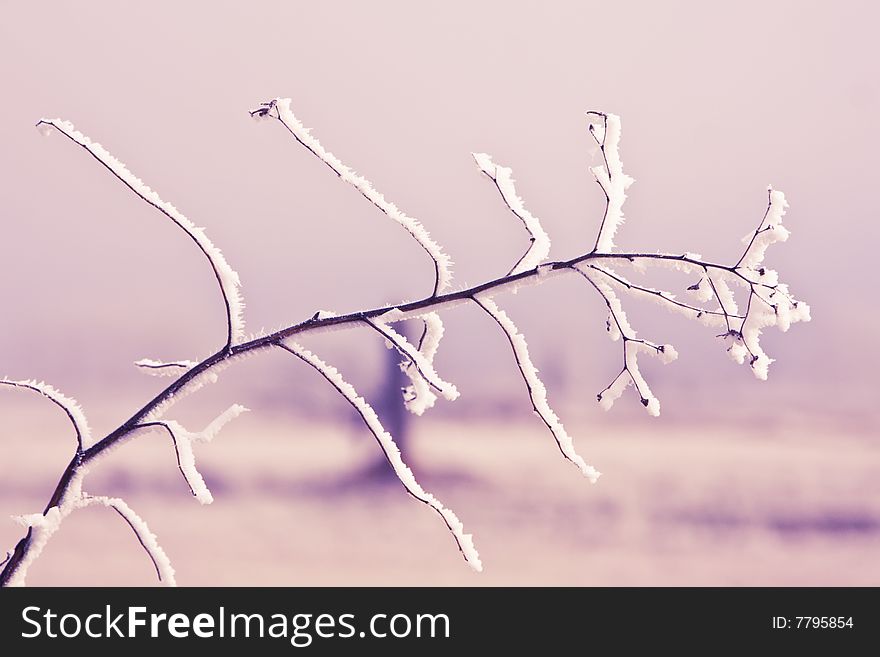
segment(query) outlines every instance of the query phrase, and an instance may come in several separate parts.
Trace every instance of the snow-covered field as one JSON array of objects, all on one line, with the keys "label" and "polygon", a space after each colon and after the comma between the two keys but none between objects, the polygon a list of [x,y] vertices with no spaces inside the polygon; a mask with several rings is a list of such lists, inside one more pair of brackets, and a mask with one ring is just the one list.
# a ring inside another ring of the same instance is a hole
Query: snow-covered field
[{"label": "snow-covered field", "polygon": [[[466,566],[442,522],[431,510],[407,496],[397,482],[383,484],[363,473],[379,452],[368,432],[352,427],[254,413],[228,427],[212,445],[197,447],[197,458],[216,501],[202,507],[190,495],[174,465],[172,447],[161,437],[140,439],[115,451],[87,480],[85,489],[95,494],[120,494],[147,520],[171,558],[181,585],[879,585],[880,571],[880,451],[875,441],[860,430],[793,421],[761,433],[746,427],[652,423],[650,432],[618,424],[570,427],[582,454],[605,474],[594,486],[560,455],[536,418],[534,422],[432,421],[419,423],[405,454],[424,487],[454,509],[474,537],[486,570],[478,575]],[[156,580],[149,561],[116,514],[98,508],[78,511],[67,520],[30,572],[31,585],[149,584]],[[4,516],[41,509],[64,462],[64,453],[48,446],[62,441],[42,434],[29,417],[29,429],[4,427],[0,476],[0,541],[10,548],[22,530]]]}]

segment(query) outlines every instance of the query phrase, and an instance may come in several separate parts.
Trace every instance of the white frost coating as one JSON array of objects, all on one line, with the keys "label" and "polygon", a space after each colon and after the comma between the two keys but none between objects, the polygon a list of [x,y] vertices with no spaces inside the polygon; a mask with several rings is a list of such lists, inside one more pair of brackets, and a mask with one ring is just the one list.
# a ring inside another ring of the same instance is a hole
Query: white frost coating
[{"label": "white frost coating", "polygon": [[45,515],[39,513],[20,516],[13,516],[13,519],[23,526],[30,528],[31,533],[29,550],[12,575],[8,582],[9,587],[25,587],[28,569],[33,562],[42,552],[45,546],[59,528],[63,520],[73,509],[67,508],[64,513],[61,508],[56,506],[49,509]]},{"label": "white frost coating", "polygon": [[660,346],[660,349],[656,350],[657,356],[661,363],[666,364],[670,363],[678,358],[678,353],[672,344],[665,344]]},{"label": "white frost coating", "polygon": [[[658,416],[660,412],[660,402],[653,393],[640,371],[638,360],[638,353],[643,350],[655,355],[665,365],[677,358],[678,354],[674,347],[668,344],[660,345],[636,338],[636,333],[629,323],[620,301],[606,278],[620,285],[623,280],[610,276],[612,272],[598,268],[574,267],[600,293],[609,309],[609,316],[606,323],[612,339],[623,338],[624,367],[608,387],[596,396],[603,410],[609,410],[627,387],[627,381],[633,382],[641,401],[651,416]],[[601,280],[593,271],[606,275]]]},{"label": "white frost coating", "polygon": [[4,385],[31,390],[46,397],[65,412],[73,425],[77,435],[78,443],[84,448],[91,447],[91,434],[86,416],[76,400],[63,394],[47,383],[33,380],[12,380],[4,378],[0,380],[0,385]]},{"label": "white frost coating", "polygon": [[511,275],[534,269],[549,256],[551,245],[550,238],[544,230],[539,219],[534,216],[525,208],[522,200],[516,191],[511,169],[494,163],[489,155],[484,153],[472,153],[473,157],[481,171],[493,181],[498,189],[504,202],[515,216],[522,221],[531,238],[531,244],[526,253],[511,271]]},{"label": "white frost coating", "polygon": [[196,465],[195,456],[192,444],[193,440],[190,434],[178,423],[174,421],[168,421],[164,423],[174,436],[175,447],[179,468],[193,495],[199,503],[206,505],[213,503],[213,496]]},{"label": "white frost coating", "polygon": [[168,556],[159,544],[156,536],[152,532],[146,522],[122,499],[99,496],[85,496],[78,501],[77,506],[82,507],[98,505],[116,510],[129,525],[155,566],[159,579],[167,586],[171,587],[176,586],[175,572]]},{"label": "white frost coating", "polygon": [[169,409],[179,401],[192,394],[207,385],[215,383],[219,380],[219,373],[228,366],[227,361],[215,365],[211,369],[207,370],[196,376],[188,382],[177,392],[170,395],[164,400],[153,408],[143,419],[144,422],[156,421],[162,418]]},{"label": "white frost coating", "polygon": [[[413,319],[418,319],[424,316],[426,312],[424,308],[418,308],[408,311],[404,311],[398,308],[392,308],[384,314],[377,317],[375,319],[384,323],[393,323]],[[471,299],[462,296],[456,297],[445,296],[447,297],[439,297],[431,306],[433,312],[445,311],[469,304]],[[504,284],[493,288],[493,290],[505,289]],[[527,280],[537,278],[535,277],[528,277]]]},{"label": "white frost coating", "polygon": [[747,237],[748,246],[737,266],[755,269],[763,260],[767,249],[772,243],[786,241],[791,233],[782,224],[782,219],[789,205],[782,192],[768,187],[768,208],[764,218],[756,231]]},{"label": "white frost coating", "polygon": [[389,340],[398,351],[409,359],[416,367],[409,370],[415,370],[411,378],[415,384],[417,378],[423,379],[441,394],[447,401],[453,401],[459,397],[459,392],[455,386],[439,377],[431,361],[426,358],[424,354],[417,349],[402,335],[388,325],[376,320],[367,320],[367,322],[373,326]]},{"label": "white frost coating", "polygon": [[612,312],[608,312],[610,313],[606,319],[606,329],[612,341],[616,342],[620,340],[621,334],[617,323]]},{"label": "white frost coating", "polygon": [[[438,313],[434,312],[408,317],[397,308],[393,308],[378,317],[371,323],[378,328],[385,327],[389,324],[407,319],[418,319],[424,322],[424,333],[418,350],[427,362],[433,366],[433,360],[444,332],[444,326]],[[404,358],[400,365],[401,371],[405,373],[412,383],[403,390],[404,405],[406,409],[413,414],[420,416],[427,410],[433,407],[437,399],[425,377],[421,375],[413,360],[408,355],[404,354]],[[391,339],[386,339],[386,347],[390,349],[397,347]]]},{"label": "white frost coating", "polygon": [[[701,270],[703,265],[676,258],[649,258],[651,264],[658,267],[686,274],[691,274]],[[686,253],[684,257],[690,257]],[[658,253],[657,255],[667,255]]]},{"label": "white frost coating", "polygon": [[125,165],[111,154],[98,143],[93,141],[77,130],[72,123],[59,119],[41,119],[38,125],[44,133],[51,126],[87,150],[139,197],[162,212],[193,239],[209,261],[219,284],[225,301],[229,326],[231,343],[238,343],[244,331],[243,309],[244,305],[240,292],[240,278],[227,262],[222,252],[209,239],[202,228],[195,225],[173,205],[161,199],[158,194],[127,169]]},{"label": "white frost coating", "polygon": [[[411,382],[403,391],[404,405],[407,410],[415,415],[419,416],[423,415],[425,411],[433,407],[437,399],[437,395],[432,391],[427,381],[418,372],[415,366],[407,360],[403,360],[400,364],[400,369],[408,377]],[[390,343],[387,348],[395,348]]]},{"label": "white frost coating", "polygon": [[195,361],[185,360],[166,362],[145,358],[135,362],[134,365],[149,375],[161,377],[171,377],[178,376],[198,364]]},{"label": "white frost coating", "polygon": [[[680,314],[689,319],[695,319],[708,326],[725,326],[723,315],[718,311],[709,311],[677,300],[675,296],[669,292],[635,284],[609,268],[581,263],[573,267],[592,281],[596,277],[588,275],[591,270],[603,274],[608,283],[621,290],[640,297],[657,304],[667,309]],[[714,296],[708,281],[704,281],[710,295],[707,299]],[[688,290],[694,292],[697,288],[693,286]]]},{"label": "white frost coating", "polygon": [[656,417],[660,415],[660,402],[653,393],[640,371],[637,358],[638,352],[644,349],[656,354],[658,352],[649,346],[644,345],[643,343],[630,341],[626,345],[625,350],[625,361],[627,370],[640,397],[642,403],[646,408],[650,415]]},{"label": "white frost coating", "polygon": [[748,361],[756,378],[763,380],[768,379],[769,366],[773,361],[763,350],[760,344],[760,338],[763,328],[775,325],[777,321],[775,313],[763,304],[754,304],[758,307],[752,309],[742,326],[742,340],[748,351]]},{"label": "white frost coating", "polygon": [[781,223],[789,205],[782,192],[768,186],[768,207],[757,229],[744,239],[747,247],[736,267],[736,272],[746,280],[739,278],[739,282],[749,289],[751,295],[748,314],[742,323],[739,331],[731,329],[723,336],[730,356],[735,362],[742,364],[747,362],[758,379],[765,380],[768,376],[770,363],[774,362],[763,350],[760,344],[761,333],[764,328],[775,326],[784,332],[788,330],[793,322],[811,320],[809,305],[792,297],[787,286],[779,281],[778,273],[762,265],[767,248],[773,243],[787,240],[789,232]]},{"label": "white frost coating", "polygon": [[192,439],[199,442],[206,443],[211,442],[225,425],[242,414],[249,411],[249,409],[239,404],[233,404],[206,426],[206,428],[196,434],[192,434]]},{"label": "white frost coating", "polygon": [[176,421],[165,421],[161,423],[173,434],[180,469],[193,494],[201,504],[209,504],[213,502],[213,497],[196,465],[195,457],[192,445],[196,442],[206,443],[211,441],[226,424],[248,410],[239,404],[233,404],[210,423],[206,428],[199,432],[191,432]]},{"label": "white frost coating", "polygon": [[618,374],[609,386],[597,395],[600,407],[607,411],[611,409],[614,403],[629,385],[633,384],[640,397],[641,402],[651,416],[660,416],[660,401],[653,393],[640,371],[637,357],[639,352],[643,350],[658,356],[664,364],[676,359],[678,354],[671,345],[662,345],[662,349],[650,343],[629,340],[624,343],[624,353],[625,367]]},{"label": "white frost coating", "polygon": [[699,302],[707,302],[713,298],[714,294],[711,284],[707,276],[705,275],[700,278],[698,283],[688,288],[688,292],[692,294]]},{"label": "white frost coating", "polygon": [[30,566],[40,555],[48,542],[60,527],[64,519],[77,509],[95,505],[102,505],[117,510],[126,521],[152,560],[160,580],[167,586],[176,586],[173,568],[166,554],[145,522],[120,498],[94,497],[84,494],[81,488],[83,476],[81,472],[71,483],[71,487],[58,506],[51,507],[45,514],[38,513],[12,517],[17,522],[31,530],[30,547],[9,581],[8,586],[20,587],[26,585],[26,577]]},{"label": "white frost coating", "polygon": [[601,148],[606,164],[591,167],[591,171],[607,196],[608,202],[596,243],[596,250],[601,253],[611,252],[614,245],[614,237],[624,218],[622,207],[626,199],[626,190],[634,181],[631,177],[623,173],[623,167],[619,154],[619,144],[621,132],[621,124],[619,116],[612,114],[601,115],[589,112],[588,116],[602,118],[602,124],[590,123],[591,132]]},{"label": "white frost coating", "polygon": [[[211,368],[204,371],[193,378],[175,393],[156,406],[140,420],[141,423],[159,421],[173,405],[207,385],[215,383],[219,380],[219,375],[230,366],[239,361],[256,355],[266,350],[271,349],[273,345],[268,344],[262,347],[238,353],[214,364]],[[311,331],[313,335],[320,331]]]},{"label": "white frost coating", "polygon": [[274,107],[280,120],[299,142],[331,168],[340,178],[354,187],[366,198],[385,214],[405,228],[435,262],[437,279],[437,293],[446,290],[452,279],[451,269],[452,263],[450,258],[434,240],[420,222],[404,213],[394,204],[386,200],[383,194],[377,191],[368,180],[356,173],[323,147],[319,140],[311,135],[309,130],[300,122],[291,109],[291,98],[277,98],[269,104]]},{"label": "white frost coating", "polygon": [[724,277],[716,272],[715,276],[708,274],[711,282],[714,286],[722,312],[731,315],[735,315],[739,312],[737,304],[733,293]]},{"label": "white frost coating", "polygon": [[345,380],[336,368],[329,365],[314,354],[295,342],[288,341],[284,344],[296,355],[320,373],[357,411],[379,444],[396,475],[406,489],[413,497],[434,509],[443,519],[453,536],[466,562],[476,571],[482,571],[482,566],[479,555],[473,544],[472,535],[464,533],[463,525],[453,511],[447,508],[434,496],[423,489],[401,457],[400,451],[393,438],[385,429],[374,410],[364,398],[359,395],[354,387]]},{"label": "white frost coating", "polygon": [[[437,398],[430,388],[425,378],[421,376],[413,363],[407,357],[401,364],[401,369],[410,379],[411,383],[404,391],[404,404],[406,409],[416,415],[421,416],[425,411],[433,406]],[[424,358],[433,365],[433,361],[444,333],[444,325],[438,313],[433,312],[420,316],[424,323],[424,332],[419,350]]]},{"label": "white frost coating", "polygon": [[625,389],[632,383],[632,379],[627,374],[625,370],[620,372],[608,387],[597,396],[600,406],[603,410],[607,411],[611,409],[615,401],[620,398]]},{"label": "white frost coating", "polygon": [[408,316],[396,307],[394,307],[377,317],[377,321],[388,324],[414,318],[416,316]]},{"label": "white frost coating", "polygon": [[778,292],[772,296],[779,299],[775,303],[777,310],[777,325],[780,330],[785,332],[790,328],[791,324],[802,321],[807,322],[811,320],[810,310],[810,306],[802,301],[797,301],[792,299],[787,295],[787,287],[779,284],[778,288],[786,288],[786,293],[782,294]]},{"label": "white frost coating", "polygon": [[755,269],[744,267],[738,268],[738,272],[745,280],[741,278],[734,279],[742,286],[748,288],[750,282],[757,283],[766,287],[776,287],[779,283],[779,276],[778,272],[762,265]]},{"label": "white frost coating", "polygon": [[21,587],[25,585],[29,568],[42,552],[45,546],[60,526],[65,517],[71,513],[76,508],[76,504],[82,495],[82,484],[83,472],[78,472],[71,480],[67,491],[62,498],[58,506],[51,507],[44,515],[39,513],[20,516],[12,516],[14,520],[31,529],[30,546],[26,553],[8,581],[8,585],[14,587]]},{"label": "white frost coating", "polygon": [[488,295],[477,295],[474,300],[492,317],[505,333],[512,347],[518,367],[524,379],[535,411],[551,431],[563,455],[577,466],[585,476],[594,484],[602,474],[592,466],[587,464],[576,451],[573,442],[556,414],[550,406],[547,397],[547,391],[530,356],[526,340],[509,317]]},{"label": "white frost coating", "polygon": [[732,360],[736,363],[742,365],[745,361],[748,355],[748,351],[743,342],[741,334],[736,331],[730,331],[723,335],[724,342],[727,344],[727,351]]},{"label": "white frost coating", "polygon": [[436,354],[445,331],[444,325],[438,313],[432,312],[421,316],[425,324],[425,333],[422,342],[421,350],[425,358],[432,363]]}]

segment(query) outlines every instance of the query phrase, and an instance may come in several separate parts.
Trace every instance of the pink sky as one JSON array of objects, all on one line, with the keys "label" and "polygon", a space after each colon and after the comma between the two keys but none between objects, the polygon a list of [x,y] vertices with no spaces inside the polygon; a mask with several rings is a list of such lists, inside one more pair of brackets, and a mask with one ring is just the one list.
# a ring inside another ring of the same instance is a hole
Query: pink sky
[{"label": "pink sky", "polygon": [[[274,96],[290,96],[300,117],[328,147],[424,224],[455,258],[457,284],[473,284],[505,272],[522,251],[525,236],[470,160],[470,151],[485,151],[514,169],[520,193],[554,240],[554,259],[590,250],[603,204],[586,168],[592,163],[583,112],[594,108],[622,115],[624,167],[635,178],[618,241],[622,248],[698,252],[710,258],[736,261],[742,236],[755,227],[764,209],[767,183],[787,192],[790,242],[773,248],[767,260],[813,309],[814,322],[766,337],[766,350],[778,360],[766,385],[730,364],[708,330],[671,320],[654,308],[632,311],[644,336],[675,343],[683,357],[674,365],[650,370],[667,408],[682,415],[695,390],[739,391],[788,407],[843,410],[869,423],[877,357],[869,348],[880,324],[873,302],[877,278],[866,271],[878,241],[876,203],[878,79],[874,3],[741,2],[731,7],[705,3],[442,3],[152,3],[136,6],[94,1],[85,5],[5,3],[0,11],[0,65],[4,94],[0,110],[3,303],[0,343],[5,376],[46,378],[87,402],[102,399],[109,381],[123,398],[113,418],[142,399],[145,387],[129,363],[140,357],[185,358],[203,355],[223,338],[221,306],[209,272],[189,241],[76,148],[59,138],[42,139],[32,125],[42,116],[67,118],[118,156],[141,178],[207,230],[242,276],[250,329],[293,323],[322,307],[344,312],[428,293],[431,266],[406,235],[300,148],[276,125],[253,124],[246,110]],[[573,397],[590,401],[613,375],[619,352],[602,334],[602,305],[582,284],[563,280],[503,301],[531,340],[537,362]],[[478,312],[458,311],[448,318],[449,332],[439,360],[477,401],[519,390],[503,342]],[[372,335],[335,340],[327,349],[365,378],[379,358]],[[265,393],[290,364],[265,364],[261,374],[241,377]]]}]

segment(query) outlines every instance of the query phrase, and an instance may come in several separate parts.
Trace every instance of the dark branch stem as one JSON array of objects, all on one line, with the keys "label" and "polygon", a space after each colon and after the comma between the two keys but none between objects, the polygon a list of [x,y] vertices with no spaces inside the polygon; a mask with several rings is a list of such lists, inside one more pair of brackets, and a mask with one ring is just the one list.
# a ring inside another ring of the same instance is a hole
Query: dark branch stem
[{"label": "dark branch stem", "polygon": [[[600,112],[588,112],[602,117],[603,123],[603,133],[601,141],[596,136],[594,127],[591,123],[589,131],[591,135],[598,145],[602,155],[606,171],[610,180],[612,176],[605,149],[605,140],[607,133],[607,114]],[[610,196],[608,191],[597,178],[596,182],[600,187],[605,197],[605,208],[596,239],[593,252],[597,252],[602,235],[608,216],[608,212],[610,208]]]},{"label": "dark branch stem", "polygon": [[175,369],[180,369],[182,370],[189,369],[190,365],[178,362],[173,362],[171,363],[148,364],[140,363],[136,363],[136,366],[142,369],[152,370]]},{"label": "dark branch stem", "polygon": [[[717,311],[709,310],[681,302],[668,296],[663,294],[659,291],[635,284],[627,280],[613,272],[598,266],[592,265],[587,265],[592,269],[603,274],[629,290],[634,290],[657,297],[670,304],[695,312],[710,315],[718,315],[727,314]],[[739,316],[734,316],[738,318],[744,318]]]},{"label": "dark branch stem", "polygon": [[709,283],[713,293],[718,302],[724,317],[726,326],[728,333],[731,330],[730,317],[713,279],[707,269],[706,273],[706,277]]},{"label": "dark branch stem", "polygon": [[[230,346],[226,344],[218,351],[182,374],[117,428],[100,440],[82,451],[78,450],[64,471],[44,511],[59,505],[80,469],[123,440],[132,432],[144,425],[144,420],[164,403],[171,399],[191,382],[214,368],[240,355],[277,346],[285,339],[295,335],[314,332],[331,327],[355,327],[380,317],[395,308],[405,315],[419,315],[461,302],[473,302],[476,295],[502,292],[505,287],[541,282],[536,268],[515,274],[497,278],[469,288],[429,297],[395,306],[387,306],[364,311],[328,317],[315,316],[302,322],[245,342]],[[553,270],[576,270],[576,265],[594,260],[656,260],[688,263],[701,268],[712,267],[734,273],[747,280],[733,267],[704,262],[687,255],[647,253],[594,253],[590,252],[568,260],[545,263],[541,266]],[[31,546],[31,529],[20,541],[0,573],[0,586],[6,586]]]},{"label": "dark branch stem", "polygon": [[177,465],[180,472],[190,491],[194,496],[196,495],[195,490],[189,480],[180,460],[180,453],[176,436],[170,426],[164,422],[159,421],[155,422],[148,422],[137,425],[134,429],[158,427],[165,430],[170,437],[174,448]]},{"label": "dark branch stem", "polygon": [[530,242],[529,246],[520,258],[516,262],[508,273],[508,276],[512,274],[526,258],[532,250],[536,240],[532,236],[529,241]]}]

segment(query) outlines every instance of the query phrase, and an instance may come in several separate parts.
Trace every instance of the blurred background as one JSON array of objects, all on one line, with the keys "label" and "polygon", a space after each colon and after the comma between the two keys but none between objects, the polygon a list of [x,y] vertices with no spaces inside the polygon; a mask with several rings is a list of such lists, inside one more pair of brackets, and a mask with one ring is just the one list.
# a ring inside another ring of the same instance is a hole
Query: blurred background
[{"label": "blurred background", "polygon": [[[666,367],[646,359],[644,370],[664,407],[661,418],[649,418],[630,389],[608,414],[594,400],[619,369],[620,347],[605,336],[603,303],[582,281],[564,278],[497,299],[526,334],[555,406],[585,458],[606,475],[593,487],[563,458],[531,408],[503,335],[477,308],[452,309],[436,366],[463,394],[408,422],[388,399],[399,384],[382,343],[372,331],[347,331],[307,340],[307,345],[339,368],[405,437],[404,453],[424,485],[458,513],[480,548],[486,572],[470,573],[438,518],[376,472],[378,448],[345,402],[305,366],[282,354],[265,354],[228,369],[217,383],[174,407],[170,416],[196,429],[235,400],[253,409],[196,454],[217,501],[203,508],[188,495],[165,436],[145,436],[114,452],[85,482],[92,494],[122,494],[158,534],[185,584],[572,584],[880,584],[880,457],[878,434],[875,273],[879,84],[873,2],[603,3],[211,2],[0,3],[0,260],[3,264],[0,376],[45,379],[82,402],[97,438],[112,430],[169,382],[135,371],[137,358],[198,359],[217,349],[224,339],[223,308],[211,274],[189,239],[58,134],[44,140],[32,126],[42,116],[68,118],[209,233],[242,277],[249,331],[273,330],[324,309],[345,312],[418,298],[430,292],[433,268],[411,238],[296,144],[277,122],[254,124],[246,111],[275,96],[291,96],[295,112],[324,144],[425,225],[455,260],[455,286],[466,287],[507,272],[525,248],[525,234],[469,156],[483,150],[514,171],[520,194],[553,239],[554,260],[590,250],[605,201],[586,168],[595,163],[584,115],[588,109],[618,113],[624,122],[621,151],[626,171],[635,178],[616,243],[624,250],[694,251],[716,261],[735,262],[764,211],[768,183],[787,193],[791,239],[770,249],[766,261],[813,309],[813,323],[765,334],[764,348],[776,360],[766,383],[730,362],[713,330],[630,299],[624,302],[639,336],[676,345],[681,358]],[[11,548],[23,531],[8,516],[42,509],[74,445],[63,415],[34,395],[4,390],[0,402],[0,543]],[[30,573],[31,584],[149,584],[151,565],[115,515],[88,509],[70,517]],[[678,293],[695,281],[664,274],[654,281]]]}]

